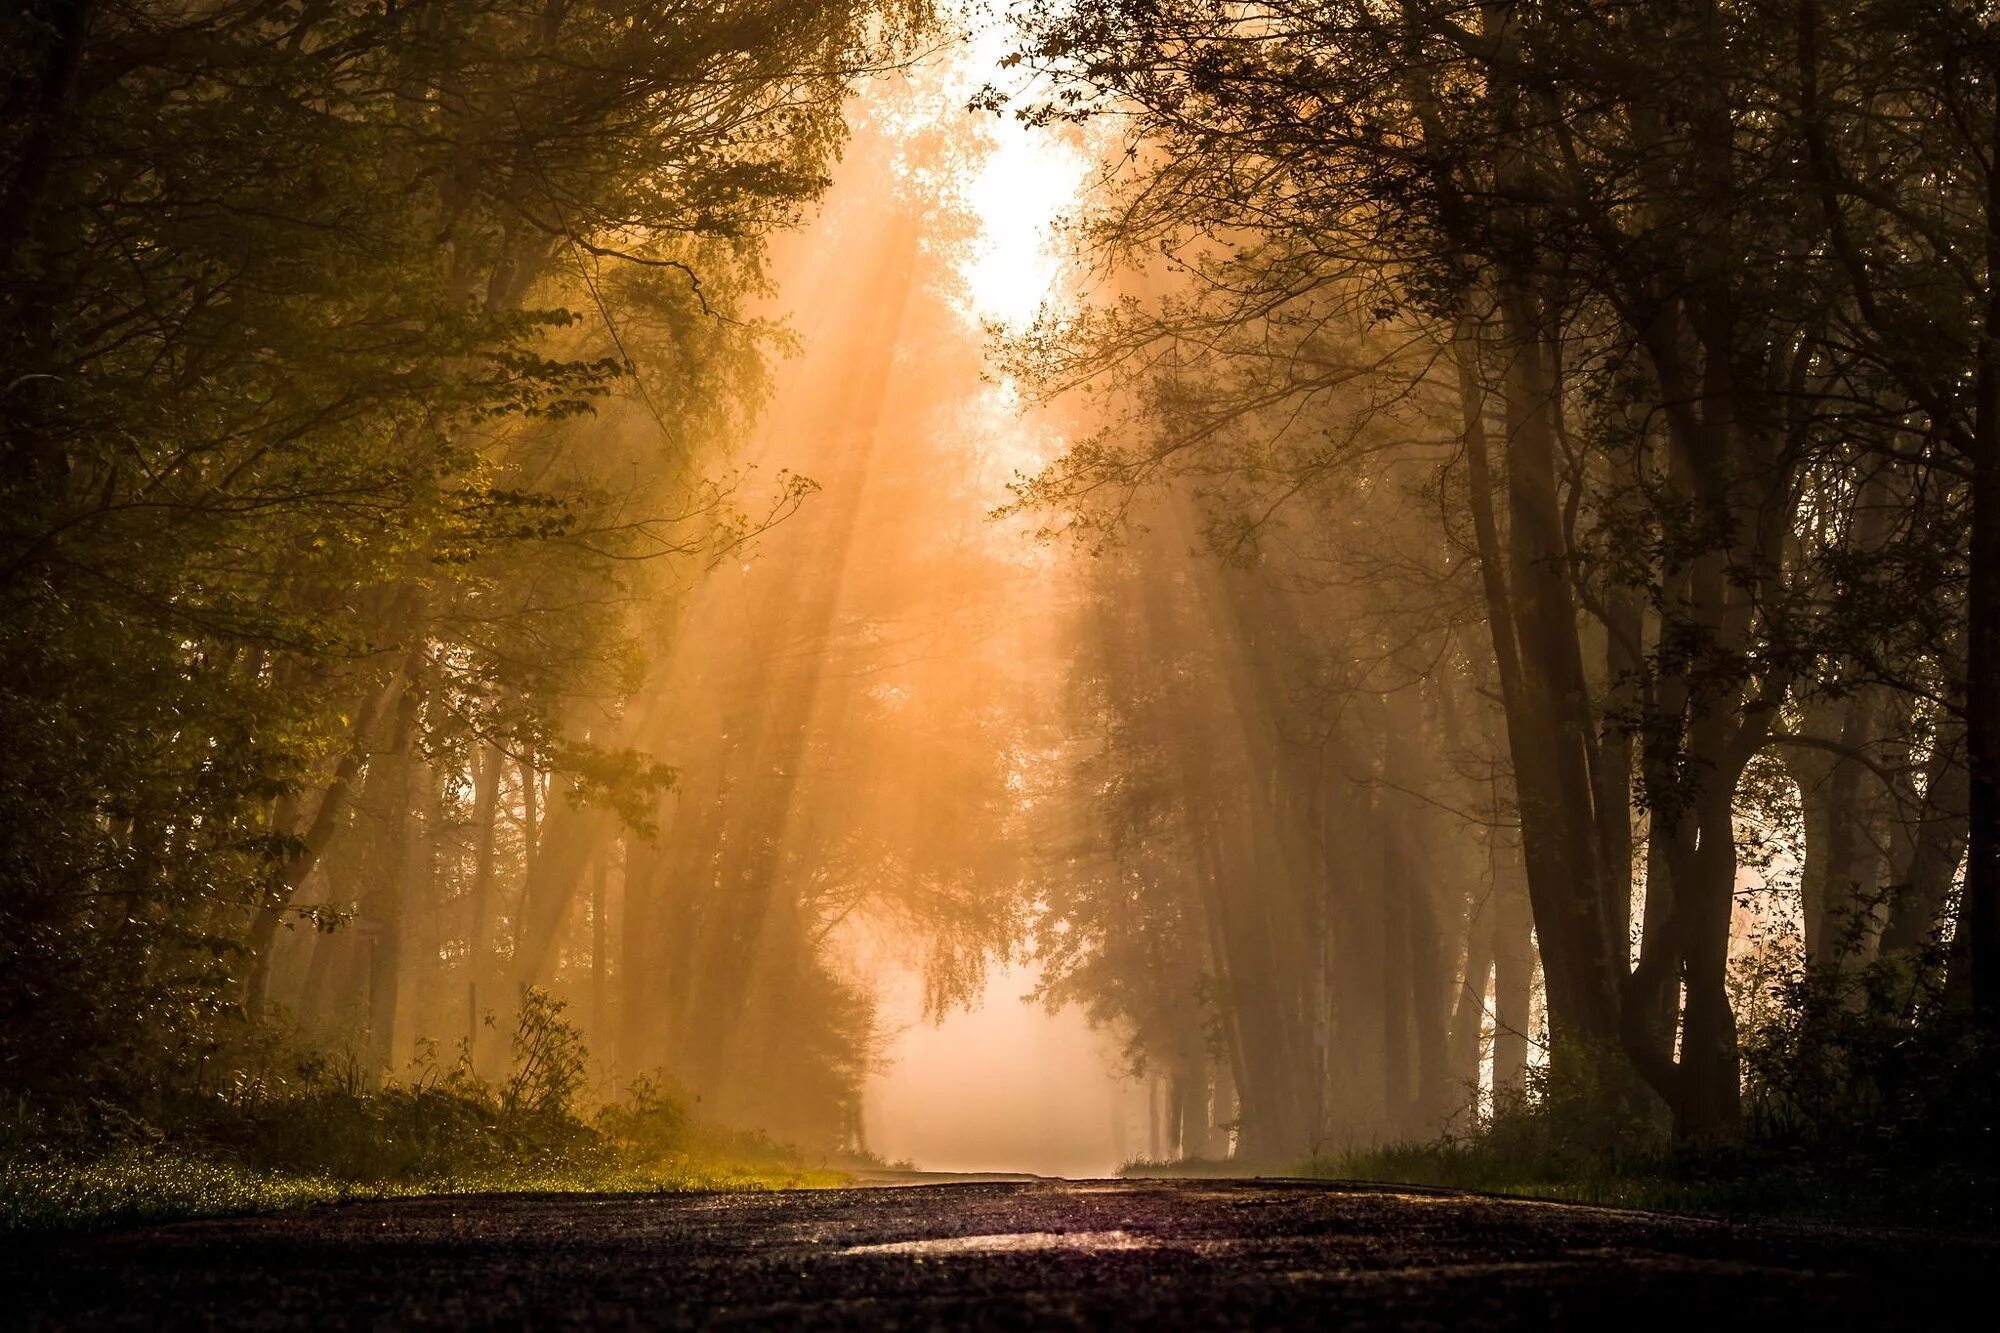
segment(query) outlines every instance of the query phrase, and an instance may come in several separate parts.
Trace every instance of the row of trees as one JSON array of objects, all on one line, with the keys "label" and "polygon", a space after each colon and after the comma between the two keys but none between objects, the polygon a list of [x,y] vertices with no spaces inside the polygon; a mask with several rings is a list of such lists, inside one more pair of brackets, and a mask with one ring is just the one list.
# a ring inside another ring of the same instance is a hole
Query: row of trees
[{"label": "row of trees", "polygon": [[[1114,124],[1131,147],[1078,232],[1085,252],[1143,278],[1138,292],[1013,342],[1013,368],[1054,392],[1096,387],[1116,422],[1021,487],[1021,501],[1091,533],[1131,519],[1203,539],[1236,567],[1185,583],[1169,536],[1130,557],[1160,616],[1209,619],[1207,664],[1158,653],[1144,626],[1115,628],[1107,657],[1139,664],[1090,678],[1128,824],[1188,842],[1170,874],[1129,868],[1115,891],[1070,913],[1092,942],[1069,959],[1079,983],[1147,1035],[1167,1000],[1203,1009],[1208,1051],[1232,1068],[1242,1147],[1264,1153],[1434,1126],[1468,1057],[1450,1018],[1460,996],[1485,1005],[1489,1033],[1525,1028],[1520,932],[1494,900],[1516,883],[1528,903],[1546,1007],[1550,1083],[1622,1118],[1667,1113],[1683,1138],[1731,1138],[1743,1126],[1741,1040],[1731,972],[1746,823],[1775,803],[1802,809],[1802,957],[1821,971],[1894,974],[1898,1022],[1926,1024],[1964,1002],[1989,1028],[2000,997],[2000,548],[2000,313],[1992,278],[2000,225],[2000,40],[1980,5],[1857,0],[1263,4],[1046,2],[1020,9],[1021,61],[1044,78],[1031,120]],[[1230,737],[1190,734],[1173,690],[1212,693],[1219,679]],[[1168,918],[1190,956],[1134,969],[1115,957]],[[1382,1088],[1422,1109],[1388,1117],[1341,1102],[1342,1090]],[[1441,818],[1512,835],[1454,840],[1477,851],[1439,854]],[[1176,765],[1193,776],[1160,797],[1151,784]],[[1169,978],[1159,994],[1130,991],[1139,974]],[[1147,1038],[1157,1059],[1187,1042]]]},{"label": "row of trees", "polygon": [[632,878],[672,776],[624,719],[643,662],[672,636],[674,595],[690,572],[796,506],[801,483],[733,492],[709,480],[764,392],[773,330],[745,312],[765,283],[767,240],[819,196],[846,132],[841,105],[857,78],[898,59],[929,20],[922,5],[426,1],[409,4],[40,0],[0,19],[0,698],[0,1080],[38,1105],[73,1104],[86,1093],[131,1100],[201,1083],[254,1020],[286,1009],[322,1035],[344,1031],[365,1078],[396,1067],[415,1032],[452,1040],[563,966],[607,974],[606,899]]},{"label": "row of trees", "polygon": [[[1495,781],[1483,700],[1458,666],[1428,678],[1421,660],[1450,650],[1449,628],[1415,629],[1419,644],[1405,652],[1383,632],[1388,615],[1365,584],[1336,581],[1325,566],[1287,562],[1287,577],[1204,558],[1189,507],[1169,502],[1137,511],[1146,533],[1099,556],[1071,691],[1072,751],[1050,807],[1059,813],[1036,922],[1048,1001],[1073,1002],[1126,1034],[1132,1064],[1164,1085],[1163,1153],[1283,1162],[1315,1149],[1424,1136],[1453,1120],[1476,1091],[1520,1092],[1534,1029],[1530,927],[1514,841],[1493,819]],[[1412,518],[1401,506],[1375,536]]]}]

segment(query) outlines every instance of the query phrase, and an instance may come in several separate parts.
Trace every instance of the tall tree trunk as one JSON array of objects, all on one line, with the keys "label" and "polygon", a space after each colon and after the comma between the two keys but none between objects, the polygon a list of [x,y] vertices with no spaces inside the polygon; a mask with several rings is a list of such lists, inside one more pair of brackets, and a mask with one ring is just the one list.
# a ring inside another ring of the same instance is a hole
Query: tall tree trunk
[{"label": "tall tree trunk", "polygon": [[1491,889],[1481,898],[1476,898],[1469,907],[1465,943],[1465,958],[1450,1032],[1449,1074],[1461,1087],[1476,1088],[1480,1080],[1488,999],[1494,968],[1495,906]]},{"label": "tall tree trunk", "polygon": [[1388,807],[1395,798],[1386,789],[1378,806],[1378,853],[1381,869],[1378,889],[1383,905],[1379,950],[1383,963],[1374,1002],[1380,1008],[1385,1096],[1376,1133],[1397,1138],[1409,1135],[1408,1120],[1415,1099],[1413,1009],[1413,887],[1408,881],[1406,866]]},{"label": "tall tree trunk", "polygon": [[492,931],[499,799],[505,757],[497,748],[481,742],[474,751],[474,805],[472,817],[473,869],[469,890],[465,979],[466,991],[466,1050],[476,1069],[487,1067],[481,1061],[484,1008],[492,1003],[491,978],[496,974],[492,954]]},{"label": "tall tree trunk", "polygon": [[[1971,441],[1971,528],[1968,562],[1967,610],[1966,763],[1968,774],[1968,850],[1960,933],[1964,939],[1972,1002],[1983,1023],[2000,1030],[2000,158],[1989,157],[1986,169],[1986,301],[1975,388],[1976,412]],[[1992,87],[1994,124],[2000,128],[2000,60],[1986,71]]]},{"label": "tall tree trunk", "polygon": [[1604,720],[1593,776],[1594,798],[1609,931],[1614,959],[1613,971],[1621,983],[1630,964],[1633,886],[1633,753],[1630,731],[1638,710],[1643,657],[1644,614],[1641,602],[1632,590],[1623,586],[1611,588],[1605,595],[1605,669],[1607,694]]},{"label": "tall tree trunk", "polygon": [[1898,891],[1892,900],[1880,943],[1882,957],[1914,957],[1936,933],[1957,871],[1964,857],[1968,831],[1969,775],[1963,762],[1961,739],[1955,734],[1938,735],[1925,766],[1925,784],[1902,857],[1893,874]]},{"label": "tall tree trunk", "polygon": [[1496,1107],[1524,1093],[1533,1023],[1531,1014],[1535,957],[1531,915],[1525,894],[1516,889],[1496,893],[1499,909],[1494,927],[1493,1090]]},{"label": "tall tree trunk", "polygon": [[609,960],[608,890],[611,848],[607,845],[600,848],[592,864],[590,904],[591,934],[591,1034],[594,1041],[603,1041],[610,1031],[608,968]]},{"label": "tall tree trunk", "polygon": [[440,819],[444,798],[439,770],[429,762],[416,764],[412,790],[422,799],[410,816],[417,821],[410,866],[406,878],[411,893],[408,908],[408,946],[404,956],[402,989],[398,1012],[403,1028],[413,1038],[429,1038],[438,1030],[430,1025],[443,1015],[439,1001],[444,932],[441,865],[444,841]]},{"label": "tall tree trunk", "polygon": [[332,779],[322,793],[310,821],[300,833],[300,844],[267,891],[253,918],[247,944],[248,966],[244,983],[244,1006],[247,1017],[256,1022],[264,1016],[269,985],[270,957],[273,942],[296,895],[343,824],[352,801],[353,787],[359,778],[380,719],[389,704],[406,687],[403,675],[399,673],[372,694],[358,713],[347,752],[340,758]]},{"label": "tall tree trunk", "polygon": [[1201,1155],[1211,1161],[1227,1161],[1233,1154],[1233,1129],[1238,1116],[1235,1081],[1230,1064],[1226,1060],[1212,1063],[1212,1080],[1209,1093],[1208,1128]]},{"label": "tall tree trunk", "polygon": [[619,973],[616,1060],[620,1076],[627,1081],[651,1068],[664,1056],[660,1040],[665,1025],[659,1007],[666,992],[659,975],[662,953],[660,901],[671,858],[667,841],[675,823],[663,817],[655,836],[627,839],[619,936],[621,955]]},{"label": "tall tree trunk", "polygon": [[541,808],[540,774],[531,757],[518,761],[517,771],[522,813],[523,869],[519,893],[514,914],[511,946],[512,968],[518,979],[524,949],[530,937],[529,921],[534,905],[534,890],[542,853],[544,813]]},{"label": "tall tree trunk", "polygon": [[[414,808],[416,798],[418,699],[414,683],[405,686],[398,700],[390,748],[380,761],[386,771],[381,809],[386,823],[383,856],[361,898],[361,929],[368,942],[366,1039],[364,1056],[367,1076],[377,1082],[393,1070],[402,970],[408,884],[412,860]],[[414,651],[405,673],[413,683],[421,657]]]},{"label": "tall tree trunk", "polygon": [[1676,1134],[1685,1139],[1733,1137],[1740,1122],[1740,1076],[1736,1022],[1728,994],[1727,962],[1737,863],[1734,845],[1733,786],[1725,792],[1705,793],[1699,803],[1697,852],[1693,863],[1694,891],[1681,899],[1686,986],[1681,1045],[1681,1082],[1675,1108]]},{"label": "tall tree trunk", "polygon": [[1850,694],[1839,709],[1809,709],[1806,720],[1809,734],[1838,718],[1837,735],[1824,737],[1838,746],[1838,752],[1800,744],[1785,747],[1786,766],[1800,789],[1805,837],[1805,857],[1800,871],[1806,957],[1820,967],[1843,965],[1860,955],[1867,911],[1878,883],[1880,852],[1874,841],[1880,783],[1860,759],[1879,739],[1878,709],[1886,702],[1877,687],[1865,687]]},{"label": "tall tree trunk", "polygon": [[18,280],[17,264],[25,242],[42,227],[44,207],[55,166],[60,159],[76,100],[96,0],[47,0],[37,17],[52,40],[41,56],[32,105],[8,107],[9,113],[24,116],[20,126],[25,129],[0,196],[0,272],[10,281]]},{"label": "tall tree trunk", "polygon": [[1623,951],[1615,950],[1594,799],[1594,743],[1556,486],[1552,414],[1559,410],[1548,374],[1544,332],[1532,298],[1517,287],[1503,293],[1509,530],[1504,553],[1492,514],[1482,393],[1476,378],[1476,344],[1461,338],[1460,381],[1475,530],[1500,681],[1530,895],[1544,967],[1557,1069],[1616,1058]]}]

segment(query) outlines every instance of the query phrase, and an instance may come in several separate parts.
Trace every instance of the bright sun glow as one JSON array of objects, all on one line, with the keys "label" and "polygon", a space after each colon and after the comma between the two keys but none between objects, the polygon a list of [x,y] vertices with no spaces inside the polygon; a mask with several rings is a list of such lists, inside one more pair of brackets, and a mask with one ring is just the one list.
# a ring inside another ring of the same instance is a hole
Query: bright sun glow
[{"label": "bright sun glow", "polygon": [[1078,153],[1050,137],[1008,122],[997,127],[993,147],[966,184],[966,200],[980,227],[960,266],[969,306],[978,319],[1018,330],[1031,324],[1047,299],[1060,292],[1065,266],[1051,233],[1053,225],[1074,203],[1087,165]]},{"label": "bright sun glow", "polygon": [[[1025,126],[1010,117],[987,118],[984,151],[962,182],[963,203],[978,227],[957,267],[964,283],[967,312],[976,320],[1018,331],[1030,325],[1050,297],[1062,297],[1066,265],[1052,230],[1076,203],[1090,166],[1083,154],[1051,133]],[[1009,47],[1008,33],[991,23],[974,34],[951,81],[969,92],[1004,75],[999,63]]]}]

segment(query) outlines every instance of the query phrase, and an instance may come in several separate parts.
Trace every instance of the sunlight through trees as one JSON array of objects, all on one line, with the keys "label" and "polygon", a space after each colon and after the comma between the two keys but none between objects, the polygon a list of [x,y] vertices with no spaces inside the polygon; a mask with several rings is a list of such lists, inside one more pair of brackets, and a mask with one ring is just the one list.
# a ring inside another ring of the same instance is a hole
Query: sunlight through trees
[{"label": "sunlight through trees", "polygon": [[112,1146],[183,1141],[241,1162],[358,1161],[370,1122],[404,1175],[459,1136],[462,1168],[519,1157],[599,1173],[635,1159],[875,1166],[863,1100],[899,1050],[881,995],[910,985],[926,1023],[992,1001],[998,976],[1097,1035],[1107,1066],[1063,1103],[1098,1122],[1011,1134],[1073,1158],[1107,1131],[1147,1166],[1581,1175],[1804,1160],[1809,1175],[1971,1200],[1990,1179],[2000,1043],[2000,43],[1988,6],[1879,0],[1224,3],[1220,0],[463,3],[35,0],[7,16],[0,188],[0,1150],[95,1162]]}]

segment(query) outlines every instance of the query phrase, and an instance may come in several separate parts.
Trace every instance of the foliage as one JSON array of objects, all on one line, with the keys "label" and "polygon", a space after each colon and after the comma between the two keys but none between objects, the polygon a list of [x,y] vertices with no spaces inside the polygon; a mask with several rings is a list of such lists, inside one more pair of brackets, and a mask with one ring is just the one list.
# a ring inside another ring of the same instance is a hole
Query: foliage
[{"label": "foliage", "polygon": [[[2000,1012],[2000,815],[2000,414],[1994,410],[1996,196],[1991,188],[2000,47],[1981,7],[1872,0],[1532,4],[1029,0],[1016,9],[1020,98],[990,89],[981,103],[1040,124],[1096,122],[1126,150],[1071,230],[1089,260],[1118,273],[1109,300],[1003,342],[1002,365],[1048,396],[1090,393],[1106,412],[1015,491],[1019,505],[1100,548],[1147,518],[1198,532],[1246,575],[1225,605],[1248,663],[1231,692],[1236,714],[1260,673],[1309,700],[1270,710],[1286,744],[1254,767],[1276,827],[1202,846],[1218,994],[1282,996],[1234,1042],[1244,1126],[1284,1119],[1295,1150],[1385,1124],[1377,1109],[1330,1106],[1328,1069],[1384,1066],[1393,1109],[1418,1062],[1475,1050],[1475,1011],[1500,958],[1475,909],[1488,895],[1462,862],[1435,903],[1394,832],[1381,839],[1401,883],[1371,882],[1372,830],[1330,832],[1325,812],[1358,785],[1379,828],[1405,792],[1515,833],[1560,1083],[1603,1100],[1584,1138],[1650,1132],[1635,1103],[1653,1100],[1685,1141],[1730,1142],[1746,1132],[1740,1014],[1728,971],[1740,906],[1740,823],[1791,804],[1805,829],[1800,902],[1813,964],[1835,964],[1841,918],[1874,915],[1864,946],[1940,971],[1908,946],[1950,915],[1964,928],[1948,968],[1994,1023]],[[1422,947],[1381,967],[1373,905],[1341,922],[1334,903],[1382,898],[1427,914]],[[1309,940],[1286,959],[1257,940],[1231,959],[1229,909],[1241,898],[1264,938]],[[1362,977],[1363,1005],[1331,998],[1321,970]],[[1339,1016],[1379,1007],[1392,1024],[1338,1036]],[[1343,717],[1358,736],[1330,765],[1284,760],[1333,748]],[[1289,655],[1324,664],[1297,687],[1275,665]],[[1383,700],[1420,698],[1438,733],[1413,747],[1420,711]],[[1277,1078],[1247,1078],[1259,1050],[1279,1050]]]},{"label": "foliage", "polygon": [[1874,1206],[1921,1215],[1991,1218],[2000,1177],[2000,1041],[1934,979],[1939,972],[1897,957],[1856,968],[1809,968],[1781,983],[1772,1015],[1748,1034],[1745,1045],[1749,1147],[1784,1172],[1825,1175],[1827,1191],[1853,1195],[1862,1209]]},{"label": "foliage", "polygon": [[[54,1111],[105,1099],[143,1110],[200,1089],[260,1010],[278,927],[358,918],[392,959],[422,782],[490,744],[526,758],[556,791],[647,825],[671,774],[657,759],[587,733],[583,704],[614,708],[644,664],[628,613],[650,567],[745,535],[724,487],[703,475],[756,407],[775,330],[738,309],[765,286],[765,242],[817,197],[846,133],[840,106],[853,79],[896,53],[927,19],[922,4],[541,4],[521,0],[83,5],[35,0],[0,20],[0,569],[0,1040],[0,1083]],[[350,829],[357,792],[382,818],[365,885],[313,901],[300,891]],[[375,983],[373,1078],[397,1043],[391,987]]]},{"label": "foliage", "polygon": [[583,1083],[587,1059],[580,1032],[561,1017],[566,1005],[538,988],[530,988],[520,1007],[512,1045],[514,1071],[500,1093],[500,1103],[510,1115],[560,1119],[567,1116],[577,1092]]},{"label": "foliage", "polygon": [[841,1173],[806,1164],[793,1150],[765,1138],[701,1123],[681,1100],[644,1078],[588,1119],[576,1103],[585,1056],[579,1031],[563,1018],[561,1004],[538,992],[525,1004],[513,1038],[514,1065],[499,1085],[480,1080],[463,1057],[441,1068],[434,1047],[424,1046],[405,1080],[370,1092],[354,1059],[337,1066],[307,1048],[292,1050],[292,1076],[176,1103],[170,1121],[125,1123],[115,1135],[101,1122],[52,1133],[50,1126],[16,1123],[0,1148],[0,1230],[47,1230],[182,1218],[404,1194],[539,1190],[637,1191],[820,1186],[840,1183]]},{"label": "foliage", "polygon": [[1305,1169],[1315,1176],[1393,1181],[1607,1204],[1755,1215],[1793,1214],[1941,1225],[1991,1226],[2000,1221],[2000,1051],[1963,1010],[1915,986],[1909,968],[1885,962],[1856,975],[1806,970],[1781,986],[1766,1019],[1745,1036],[1747,1133],[1737,1145],[1674,1145],[1661,1134],[1604,1136],[1591,1122],[1594,1101],[1556,1095],[1542,1079],[1472,1130],[1424,1143],[1389,1144],[1312,1160]]}]

